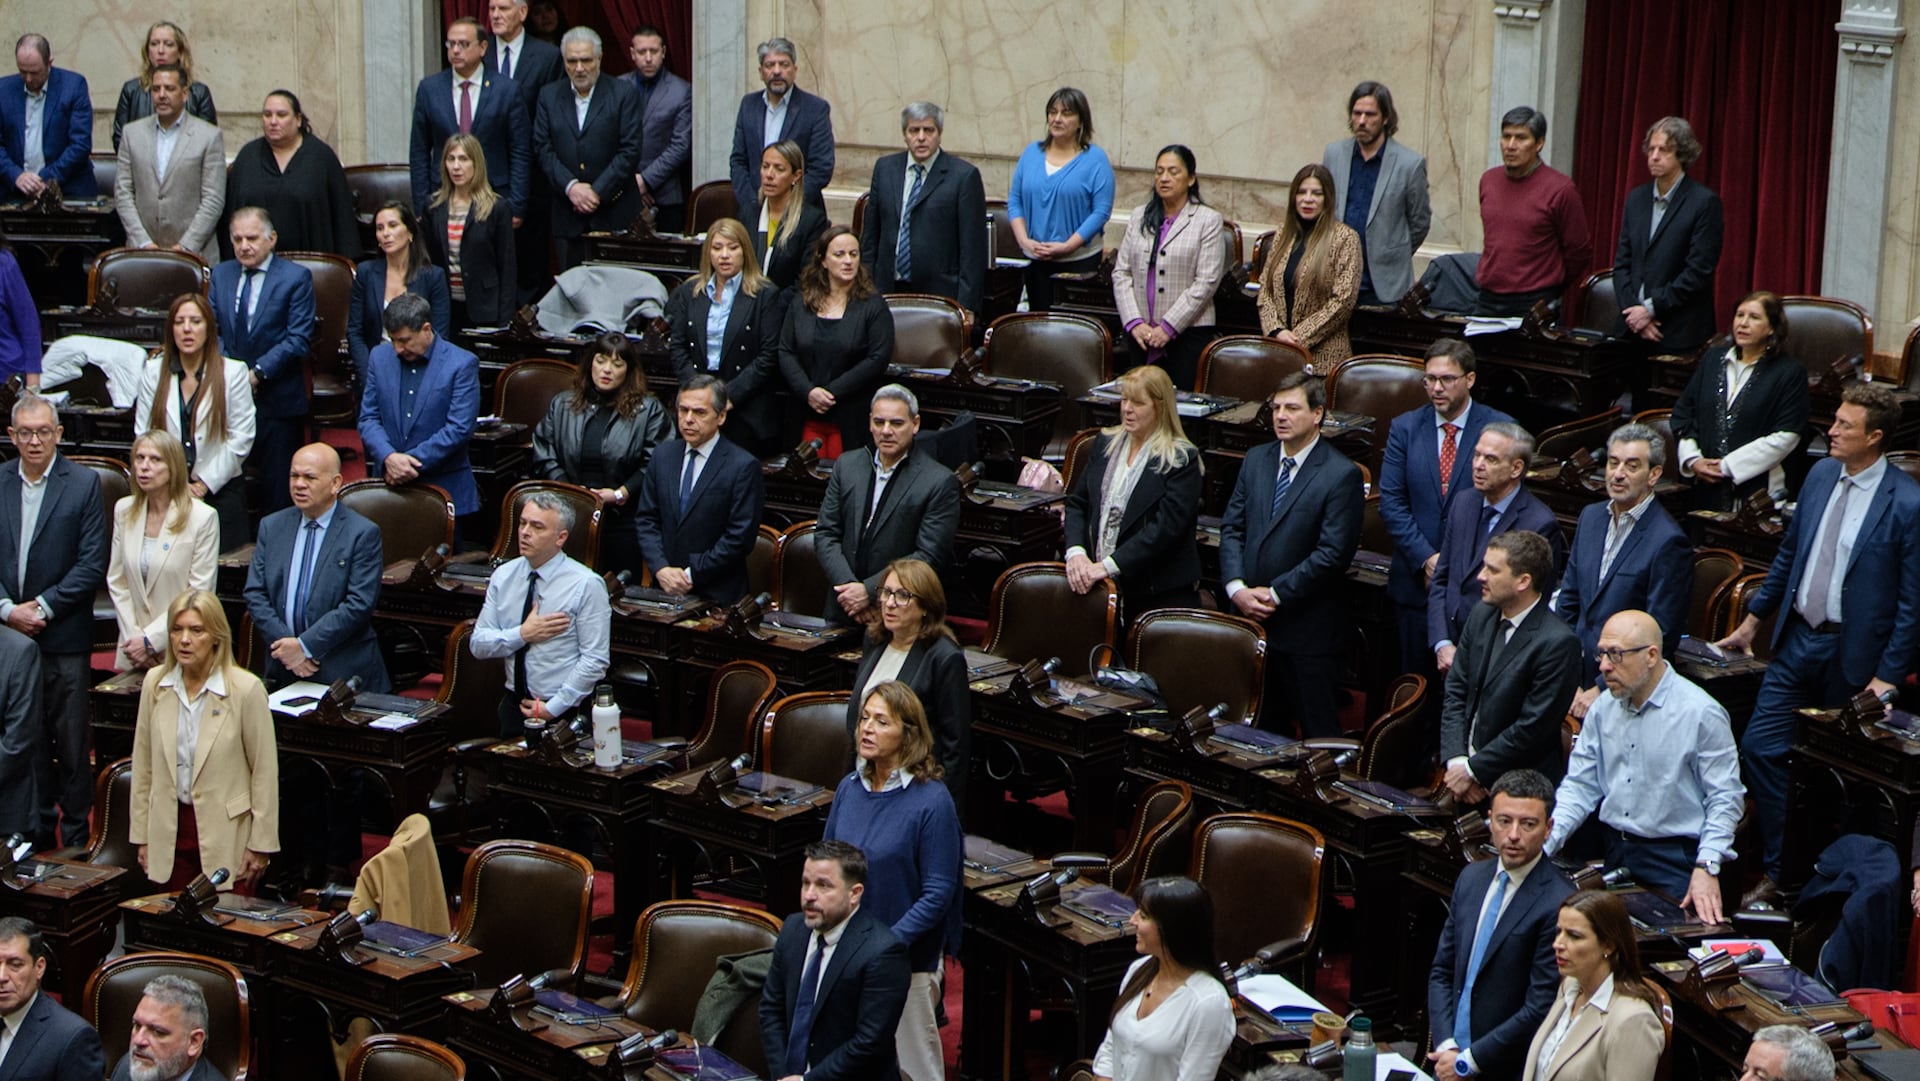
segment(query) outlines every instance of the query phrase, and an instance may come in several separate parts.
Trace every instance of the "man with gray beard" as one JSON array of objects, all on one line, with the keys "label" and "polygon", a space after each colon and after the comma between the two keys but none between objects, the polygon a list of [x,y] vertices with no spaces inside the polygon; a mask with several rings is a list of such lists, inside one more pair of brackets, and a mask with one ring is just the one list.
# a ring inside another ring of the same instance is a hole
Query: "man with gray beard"
[{"label": "man with gray beard", "polygon": [[200,987],[183,977],[165,974],[149,982],[143,990],[143,997],[133,1013],[131,1045],[112,1073],[112,1081],[227,1081],[222,1073],[203,1057],[207,1037],[208,1007]]}]

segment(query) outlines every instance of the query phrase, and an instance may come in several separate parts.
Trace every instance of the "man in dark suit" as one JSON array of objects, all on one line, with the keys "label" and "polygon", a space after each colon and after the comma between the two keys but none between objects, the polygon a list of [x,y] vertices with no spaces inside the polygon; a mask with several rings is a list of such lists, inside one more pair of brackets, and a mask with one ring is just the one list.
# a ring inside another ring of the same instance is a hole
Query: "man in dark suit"
[{"label": "man in dark suit", "polygon": [[1748,602],[1748,617],[1719,646],[1748,652],[1762,619],[1774,617],[1773,653],[1741,742],[1742,775],[1756,806],[1765,878],[1743,898],[1742,908],[1778,898],[1787,805],[1787,762],[1799,707],[1841,705],[1865,689],[1890,704],[1913,666],[1915,644],[1920,641],[1920,484],[1886,461],[1885,447],[1901,415],[1898,401],[1884,384],[1849,383],[1829,431],[1829,456],[1814,466],[1800,490],[1799,505],[1762,586]]},{"label": "man in dark suit", "polygon": [[1605,479],[1609,498],[1583,509],[1554,608],[1576,631],[1582,646],[1583,686],[1573,702],[1573,714],[1582,718],[1601,690],[1595,652],[1602,628],[1615,613],[1632,610],[1646,612],[1658,623],[1663,641],[1662,655],[1672,657],[1685,630],[1692,586],[1692,543],[1653,494],[1666,460],[1666,446],[1659,434],[1643,424],[1622,425],[1608,437]]},{"label": "man in dark suit", "polygon": [[1613,283],[1622,312],[1614,334],[1638,339],[1648,353],[1690,353],[1711,338],[1718,324],[1713,306],[1716,269],[1722,246],[1723,214],[1721,201],[1713,191],[1687,177],[1686,171],[1702,152],[1689,122],[1671,115],[1653,123],[1642,142],[1652,182],[1634,188],[1627,196],[1614,266]]},{"label": "man in dark suit", "polygon": [[681,232],[685,223],[686,188],[683,172],[690,158],[692,113],[691,88],[687,82],[666,69],[665,35],[657,28],[643,23],[630,36],[630,57],[636,69],[622,78],[635,89],[641,116],[641,146],[634,180],[643,205],[655,209],[655,228],[664,232]]},{"label": "man in dark suit", "polygon": [[1560,902],[1573,892],[1572,884],[1542,852],[1550,832],[1555,793],[1552,782],[1534,770],[1518,769],[1501,775],[1494,785],[1488,824],[1500,858],[1470,863],[1458,876],[1429,976],[1428,1005],[1432,1053],[1428,1055],[1436,1081],[1456,1081],[1460,1078],[1517,1079],[1534,1035],[1546,1016],[1559,983],[1553,951]]},{"label": "man in dark suit", "polygon": [[1427,595],[1443,535],[1447,507],[1455,493],[1471,493],[1471,453],[1487,423],[1513,421],[1507,414],[1471,399],[1478,365],[1474,352],[1464,340],[1445,338],[1435,341],[1426,353],[1424,385],[1431,405],[1395,417],[1391,424],[1379,482],[1379,512],[1393,538],[1394,551],[1388,577],[1388,592],[1396,607],[1402,669],[1432,677],[1433,652],[1427,629]]},{"label": "man in dark suit", "polygon": [[38,833],[39,811],[38,767],[44,755],[45,731],[42,712],[42,673],[39,648],[32,638],[9,627],[0,627],[0,836],[31,835]]},{"label": "man in dark suit", "polygon": [[43,751],[34,764],[39,801],[35,838],[50,844],[57,830],[61,846],[85,844],[95,782],[90,760],[89,690],[94,597],[106,574],[110,528],[95,472],[56,453],[63,429],[52,402],[29,391],[20,395],[12,409],[9,434],[18,454],[18,462],[0,467],[0,622],[34,639],[40,653]]},{"label": "man in dark suit", "polygon": [[49,182],[57,183],[64,198],[89,199],[100,194],[91,163],[93,117],[89,89],[85,77],[76,72],[52,67],[50,45],[43,35],[28,33],[17,40],[15,57],[19,75],[0,78],[0,180],[18,197],[35,198]]},{"label": "man in dark suit", "polygon": [[638,213],[640,203],[634,188],[641,136],[639,103],[632,85],[619,79],[601,79],[602,45],[596,31],[577,26],[564,35],[562,49],[568,79],[551,84],[542,91],[534,122],[534,154],[550,186],[549,214],[563,272],[585,259],[584,232],[624,230]]},{"label": "man in dark suit", "polygon": [[384,479],[389,485],[428,483],[445,488],[459,516],[479,511],[479,496],[467,446],[477,421],[480,394],[477,357],[433,331],[429,301],[409,292],[388,303],[382,317],[388,340],[375,347],[367,359],[358,426],[366,453],[368,476]]},{"label": "man in dark suit", "polygon": [[1251,449],[1240,471],[1223,522],[1220,552],[1221,576],[1237,612],[1265,625],[1269,646],[1263,721],[1269,729],[1291,720],[1305,736],[1337,735],[1338,657],[1353,619],[1343,603],[1342,584],[1357,547],[1363,518],[1364,492],[1359,468],[1331,445],[1320,446],[1319,427],[1325,412],[1324,381],[1301,371],[1284,377],[1269,399],[1276,442]]},{"label": "man in dark suit", "polygon": [[788,916],[777,940],[758,1009],[769,1076],[786,1081],[862,1081],[899,1076],[894,1037],[908,994],[911,974],[906,949],[883,922],[860,908],[868,867],[864,852],[842,841],[819,841],[807,847],[801,886],[801,912]]},{"label": "man in dark suit", "polygon": [[1544,537],[1525,530],[1499,534],[1489,541],[1478,574],[1484,600],[1468,618],[1445,683],[1440,746],[1447,790],[1461,803],[1478,805],[1486,800],[1485,782],[1513,769],[1531,768],[1557,781],[1566,772],[1559,732],[1581,675],[1579,640],[1570,628],[1543,605],[1540,583],[1553,575],[1552,552]]},{"label": "man in dark suit", "polygon": [[480,23],[472,17],[460,17],[449,25],[444,42],[450,68],[425,77],[418,85],[414,101],[409,157],[412,200],[422,222],[428,219],[432,195],[441,185],[441,159],[447,138],[458,132],[471,133],[479,142],[486,159],[489,184],[509,203],[516,226],[527,217],[529,176],[531,171],[531,121],[515,81],[485,66]]},{"label": "man in dark suit", "polygon": [[795,141],[803,150],[805,166],[803,182],[806,201],[824,208],[822,193],[834,172],[835,146],[829,102],[794,85],[797,52],[791,40],[776,36],[758,45],[759,73],[766,90],[749,94],[741,100],[730,158],[730,180],[741,215],[759,203],[761,156],[765,148],[783,140]]},{"label": "man in dark suit", "polygon": [[920,425],[917,398],[903,386],[889,383],[875,392],[870,406],[870,431],[875,446],[847,452],[835,463],[818,517],[816,551],[830,588],[825,609],[831,619],[868,622],[877,617],[877,598],[888,564],[898,558],[916,558],[938,569],[948,563],[959,518],[961,494],[956,476],[929,454],[911,453]]},{"label": "man in dark suit", "polygon": [[200,986],[184,976],[170,974],[157,977],[147,984],[132,1017],[130,1046],[112,1073],[111,1081],[225,1081],[224,1075],[204,1056],[210,1014]]},{"label": "man in dark suit", "polygon": [[304,432],[309,403],[308,366],[309,345],[316,321],[316,306],[311,274],[305,267],[274,256],[277,234],[267,213],[258,207],[235,209],[228,227],[235,257],[212,268],[210,289],[221,345],[227,357],[246,362],[251,371],[256,403],[256,437],[250,460],[265,489],[267,510],[282,509],[289,505],[281,483]]},{"label": "man in dark suit", "polygon": [[0,1077],[10,1081],[99,1081],[105,1072],[103,1050],[99,1034],[81,1018],[40,991],[51,953],[37,925],[22,917],[0,917],[0,1028],[10,1028],[10,1043],[0,1049]]},{"label": "man in dark suit", "polygon": [[323,442],[301,448],[294,457],[289,482],[292,507],[269,515],[261,521],[245,588],[245,598],[256,628],[269,646],[265,680],[274,687],[296,678],[328,683],[354,675],[360,676],[362,690],[385,693],[390,685],[371,619],[378,597],[384,552],[379,530],[372,522],[336,501],[341,485],[339,454]]},{"label": "man in dark suit", "polygon": [[1535,444],[1531,435],[1514,423],[1496,422],[1484,426],[1479,440],[1473,445],[1471,474],[1474,495],[1449,501],[1441,543],[1428,588],[1427,633],[1438,671],[1445,674],[1452,663],[1456,642],[1469,615],[1481,599],[1481,586],[1477,576],[1490,537],[1522,529],[1539,534],[1550,542],[1553,557],[1545,573],[1535,581],[1535,588],[1544,595],[1552,590],[1556,571],[1564,559],[1564,541],[1555,515],[1523,483]]},{"label": "man in dark suit", "polygon": [[882,157],[875,163],[861,235],[862,258],[882,293],[911,292],[951,297],[976,314],[980,313],[986,272],[985,203],[981,173],[971,162],[940,150],[945,117],[940,107],[929,102],[913,102],[901,112],[906,152]]},{"label": "man in dark suit", "polygon": [[703,373],[689,377],[677,394],[678,437],[660,445],[649,460],[638,498],[635,526],[643,558],[658,587],[674,595],[694,594],[721,604],[732,604],[748,594],[747,558],[753,552],[764,504],[764,484],[759,461],[719,433],[730,407],[724,381]]},{"label": "man in dark suit", "polygon": [[[488,0],[487,10],[492,35],[484,61],[488,70],[512,79],[525,107],[530,144],[541,92],[551,83],[565,81],[559,48],[524,32],[528,8],[527,0]],[[516,270],[521,304],[534,302],[552,284],[548,187],[538,160],[530,155],[529,180],[522,222],[515,228]]]}]

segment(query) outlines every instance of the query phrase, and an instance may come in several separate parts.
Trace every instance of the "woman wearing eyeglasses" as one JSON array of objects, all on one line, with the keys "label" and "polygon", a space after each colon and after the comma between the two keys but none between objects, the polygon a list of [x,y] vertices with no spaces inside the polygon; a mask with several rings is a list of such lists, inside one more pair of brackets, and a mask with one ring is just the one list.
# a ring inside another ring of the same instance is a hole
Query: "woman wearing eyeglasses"
[{"label": "woman wearing eyeglasses", "polygon": [[963,812],[971,725],[971,703],[966,656],[945,621],[946,601],[938,575],[930,565],[917,559],[898,559],[889,564],[877,601],[881,619],[869,625],[862,657],[852,684],[854,693],[847,712],[849,733],[857,732],[863,703],[876,686],[891,679],[906,683],[923,703],[934,735],[934,752],[957,811]]}]

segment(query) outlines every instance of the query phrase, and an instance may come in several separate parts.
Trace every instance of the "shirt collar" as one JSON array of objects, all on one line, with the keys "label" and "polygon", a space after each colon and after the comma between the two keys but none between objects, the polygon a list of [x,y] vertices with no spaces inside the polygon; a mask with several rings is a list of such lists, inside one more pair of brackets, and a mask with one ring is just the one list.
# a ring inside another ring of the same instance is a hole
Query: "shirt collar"
[{"label": "shirt collar", "polygon": [[1644,715],[1647,711],[1664,707],[1669,688],[1675,681],[1685,677],[1680,677],[1672,664],[1667,663],[1665,672],[1643,704],[1636,710],[1632,705],[1630,699],[1613,699],[1624,714],[1637,717]]},{"label": "shirt collar", "polygon": [[1452,424],[1464,431],[1469,416],[1473,406],[1470,396],[1465,402],[1460,412],[1454,419],[1450,420],[1439,414],[1436,408],[1435,413],[1435,425],[1436,429],[1444,428],[1447,424]]},{"label": "shirt collar", "polygon": [[[182,672],[178,666],[173,666],[160,680],[157,686],[174,688],[184,703],[188,701]],[[227,690],[222,667],[217,666],[211,670],[202,690],[221,698],[227,697]]]},{"label": "shirt collar", "polygon": [[24,485],[31,488],[40,488],[46,484],[59,460],[59,455],[57,449],[50,459],[44,472],[38,481],[33,481],[27,477],[24,467],[24,462],[19,462],[16,466]]},{"label": "shirt collar", "polygon": [[1883,453],[1875,462],[1858,473],[1849,476],[1843,468],[1841,476],[1843,481],[1854,485],[1861,490],[1863,494],[1876,491],[1887,469],[1887,458]]},{"label": "shirt collar", "polygon": [[743,275],[737,274],[727,282],[735,287],[731,290],[727,290],[722,286],[720,277],[716,274],[709,277],[705,291],[710,302],[719,303],[722,299],[722,293],[737,296],[743,281]]},{"label": "shirt collar", "polygon": [[889,479],[905,466],[912,453],[910,443],[908,448],[891,468],[884,465],[877,450],[873,455],[873,465],[876,473],[883,479]]},{"label": "shirt collar", "polygon": [[1541,854],[1537,854],[1534,858],[1516,869],[1508,869],[1502,864],[1500,868],[1508,875],[1510,884],[1508,892],[1510,896],[1524,883],[1527,878],[1539,865],[1544,856],[1544,849]]},{"label": "shirt collar", "polygon": [[[251,269],[264,275],[268,272],[274,259],[274,254],[269,252],[258,267]],[[241,268],[243,274],[249,270],[243,265]]]},{"label": "shirt collar", "polygon": [[520,35],[510,40],[500,35],[495,35],[495,40],[498,45],[504,48],[512,48],[518,51],[527,36],[523,25]]},{"label": "shirt collar", "polygon": [[1524,480],[1521,484],[1517,484],[1507,495],[1497,502],[1488,502],[1483,498],[1483,502],[1495,509],[1500,515],[1504,515],[1524,486]]},{"label": "shirt collar", "polygon": [[1660,192],[1657,180],[1654,184],[1653,191],[1653,197],[1656,201],[1665,200],[1671,207],[1671,200],[1678,189],[1686,180],[1686,176],[1683,170],[1678,177],[1674,180],[1673,184],[1663,196]]},{"label": "shirt collar", "polygon": [[854,914],[858,912],[858,907],[857,903],[840,922],[833,927],[817,933],[821,935],[829,948],[836,946],[844,934]]},{"label": "shirt collar", "polygon": [[[1610,972],[1589,999],[1589,1005],[1604,1014],[1610,1011],[1611,998],[1614,990],[1614,977]],[[1579,990],[1577,981],[1570,981],[1565,994],[1569,1000],[1576,998]]]},{"label": "shirt collar", "polygon": [[189,113],[183,108],[171,126],[160,124],[157,114],[155,115],[156,129],[160,132],[172,134],[178,132],[184,124]]},{"label": "shirt collar", "polygon": [[1320,438],[1317,431],[1312,440],[1297,453],[1288,454],[1283,442],[1280,447],[1280,455],[1282,459],[1290,457],[1294,460],[1296,472],[1305,462],[1309,456],[1316,448]]},{"label": "shirt collar", "polygon": [[[905,788],[911,783],[912,777],[909,771],[903,768],[896,767],[891,772],[887,780],[882,787],[881,792],[886,793]],[[856,774],[860,777],[863,787],[871,791],[872,767],[870,760],[860,759],[856,765]]]},{"label": "shirt collar", "polygon": [[771,99],[770,91],[763,89],[761,96],[764,104],[768,110],[785,110],[790,103],[793,97],[796,87],[790,87],[777,103]]},{"label": "shirt collar", "polygon": [[924,163],[917,162],[912,158],[911,153],[908,154],[907,167],[910,177],[912,168],[917,165],[922,166],[925,172],[929,176],[934,165],[939,159],[941,151],[937,148],[931,157]]},{"label": "shirt collar", "polygon": [[1499,618],[1510,621],[1517,631],[1518,626],[1524,623],[1534,609],[1540,604],[1542,597],[1537,596],[1535,601],[1530,604],[1518,614],[1510,618],[1503,615]]},{"label": "shirt collar", "polygon": [[18,1037],[20,1028],[38,998],[39,991],[37,990],[27,1001],[14,1011],[0,1016],[0,1023],[4,1023],[4,1027]]},{"label": "shirt collar", "polygon": [[[323,532],[329,528],[335,513],[339,507],[339,501],[337,497],[320,516],[312,520],[318,522],[320,528]],[[304,528],[306,517],[303,512],[300,528]]]},{"label": "shirt collar", "polygon": [[[1654,500],[1654,494],[1650,491],[1641,501],[1625,512],[1627,517],[1636,525],[1642,520]],[[1608,512],[1610,519],[1617,517],[1612,510],[1612,504],[1609,499]]]}]

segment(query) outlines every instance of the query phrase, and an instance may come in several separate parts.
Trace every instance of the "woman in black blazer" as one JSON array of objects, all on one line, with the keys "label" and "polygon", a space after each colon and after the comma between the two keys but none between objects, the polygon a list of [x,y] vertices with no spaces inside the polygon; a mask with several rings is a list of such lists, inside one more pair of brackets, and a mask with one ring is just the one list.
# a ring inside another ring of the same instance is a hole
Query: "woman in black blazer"
[{"label": "woman in black blazer", "polygon": [[628,569],[640,574],[642,561],[633,515],[652,450],[670,434],[666,407],[649,391],[639,350],[623,333],[602,333],[582,351],[573,387],[555,396],[532,437],[533,475],[587,486],[601,505],[599,568],[609,571]]},{"label": "woman in black blazer", "polygon": [[971,709],[967,659],[945,620],[946,600],[937,572],[924,561],[907,558],[891,562],[875,604],[881,617],[867,629],[862,656],[852,684],[853,693],[846,712],[850,736],[857,730],[861,709],[873,687],[895,678],[911,687],[924,705],[934,737],[934,750],[957,811],[963,812],[970,747]]},{"label": "woman in black blazer", "polygon": [[869,398],[882,383],[894,348],[894,326],[890,308],[860,261],[859,238],[847,226],[831,226],[815,245],[813,257],[800,279],[798,295],[788,306],[780,343],[780,366],[789,390],[805,404],[801,440],[822,439],[821,458],[837,458],[843,451],[869,445]]},{"label": "woman in black blazer", "polygon": [[[696,373],[712,374],[723,381],[731,404],[725,429],[728,438],[759,458],[777,450],[778,422],[774,400],[780,381],[776,371],[777,349],[784,310],[779,289],[761,274],[747,227],[731,217],[715,222],[707,231],[698,274],[677,286],[667,301],[668,344],[676,379],[682,383]],[[725,305],[724,323],[718,323],[714,305]]]},{"label": "woman in black blazer", "polygon": [[798,143],[786,139],[764,149],[761,164],[761,197],[756,222],[749,222],[755,256],[767,277],[784,292],[792,289],[806,266],[818,238],[830,225],[823,209],[805,201],[803,183],[805,168],[804,153]]},{"label": "woman in black blazer", "polygon": [[451,290],[454,328],[505,326],[515,313],[515,248],[510,206],[490,186],[482,145],[473,135],[456,133],[447,139],[441,162],[442,183],[432,199],[431,220],[426,239],[433,262],[447,270]]},{"label": "woman in black blazer", "polygon": [[155,69],[167,63],[181,68],[182,82],[189,87],[185,112],[211,124],[218,124],[218,116],[209,87],[193,78],[193,59],[185,31],[172,22],[163,20],[150,25],[142,52],[142,74],[126,81],[122,86],[116,106],[111,133],[113,151],[118,151],[125,125],[152,115],[151,80]]},{"label": "woman in black blazer", "polygon": [[1175,392],[1167,372],[1158,366],[1139,366],[1120,377],[1121,425],[1106,429],[1094,442],[1064,505],[1068,584],[1075,592],[1084,593],[1103,577],[1117,580],[1124,615],[1130,622],[1153,608],[1195,606],[1201,569],[1195,533],[1202,490],[1202,469],[1198,449],[1185,437],[1175,406]]},{"label": "woman in black blazer", "polygon": [[347,333],[349,350],[356,372],[365,373],[368,354],[386,338],[383,319],[386,306],[403,293],[415,293],[429,301],[432,327],[438,335],[451,334],[450,294],[445,271],[432,263],[413,211],[402,201],[389,201],[376,212],[374,220],[375,242],[383,256],[361,262],[356,268]]},{"label": "woman in black blazer", "polygon": [[1778,502],[1788,494],[1784,462],[1798,445],[1809,422],[1810,403],[1805,371],[1800,362],[1779,349],[1788,328],[1781,297],[1762,291],[1749,294],[1736,307],[1731,334],[1710,343],[1703,351],[1688,384],[1675,405],[1671,419],[1680,474],[1693,477],[1694,505],[1702,509],[1728,510],[1755,491],[1768,490]]}]

